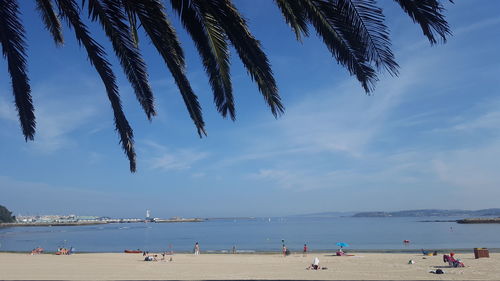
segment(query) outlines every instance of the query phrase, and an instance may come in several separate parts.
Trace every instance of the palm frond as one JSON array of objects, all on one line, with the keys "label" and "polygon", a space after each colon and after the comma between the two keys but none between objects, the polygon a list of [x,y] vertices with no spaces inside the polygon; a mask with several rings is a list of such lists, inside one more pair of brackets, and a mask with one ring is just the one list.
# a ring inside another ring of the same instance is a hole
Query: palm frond
[{"label": "palm frond", "polygon": [[302,6],[301,6],[299,1],[279,0],[274,0],[280,10],[286,21],[290,26],[294,32],[298,41],[301,41],[301,36],[307,37],[309,36],[308,29],[308,24],[306,15]]},{"label": "palm frond", "polygon": [[207,10],[203,8],[204,1],[197,1],[193,0],[189,3],[183,0],[171,0],[172,7],[178,14],[181,21],[193,40],[202,59],[203,64],[208,76],[214,95],[214,101],[219,112],[225,117],[229,114],[232,120],[235,120],[235,110],[229,68],[229,52],[225,33],[213,16]]},{"label": "palm frond", "polygon": [[94,21],[98,20],[101,24],[106,34],[111,41],[113,48],[128,79],[134,89],[137,99],[142,106],[149,120],[156,114],[154,107],[154,99],[152,91],[148,82],[148,77],[145,63],[140,53],[131,37],[131,31],[125,21],[126,17],[121,7],[121,0],[89,0],[88,3],[89,14]]},{"label": "palm frond", "polygon": [[235,48],[240,58],[247,70],[250,76],[257,84],[259,89],[270,108],[272,113],[276,117],[284,112],[284,107],[281,102],[281,99],[278,93],[278,89],[274,78],[273,73],[266,55],[261,49],[260,42],[253,37],[248,28],[246,22],[232,3],[228,0],[206,0],[205,2],[210,9],[211,13],[220,24],[224,30],[232,44]]},{"label": "palm frond", "polygon": [[353,37],[357,40],[350,45],[357,44],[363,44],[366,51],[365,57],[369,61],[374,63],[377,69],[384,68],[392,75],[397,75],[399,66],[395,60],[394,55],[391,49],[391,44],[388,29],[384,22],[385,18],[380,8],[376,6],[375,0],[335,0],[337,9],[345,18],[344,23],[351,26],[351,30],[355,35],[348,37]]},{"label": "palm frond", "polygon": [[132,40],[133,40],[136,47],[138,48],[139,44],[138,32],[137,19],[136,15],[132,12],[130,8],[127,8],[128,2],[124,1],[120,1],[122,2],[122,6],[124,7],[129,21],[132,34]]},{"label": "palm frond", "polygon": [[175,31],[168,20],[164,11],[164,8],[160,0],[123,0],[125,8],[130,13],[136,15],[145,31],[169,68],[178,87],[191,118],[196,126],[199,136],[206,135],[200,105],[197,97],[193,91],[187,78],[185,72],[185,66],[183,53],[176,35]]},{"label": "palm frond", "polygon": [[56,45],[59,46],[63,45],[64,41],[62,33],[62,27],[59,18],[54,11],[53,4],[51,0],[36,0],[37,9],[39,12],[42,18],[46,28],[52,35],[53,38]]},{"label": "palm frond", "polygon": [[19,117],[22,130],[26,141],[34,139],[35,129],[36,125],[34,111],[31,94],[31,89],[29,83],[29,79],[27,75],[25,41],[24,28],[19,17],[19,9],[17,1],[12,0],[10,1],[0,1],[0,39],[2,47],[2,52],[7,61],[9,73],[11,77],[14,98]]},{"label": "palm frond", "polygon": [[368,94],[374,89],[374,84],[378,79],[375,71],[366,58],[366,47],[362,44],[357,43],[355,34],[350,23],[345,22],[345,17],[342,15],[333,2],[326,0],[301,0],[309,21],[310,21],[325,44],[337,61],[342,65],[346,67],[351,74],[355,76]]},{"label": "palm frond", "polygon": [[394,0],[399,4],[404,11],[406,13],[410,16],[412,20],[420,25],[424,35],[427,37],[431,44],[435,44],[439,41],[435,38],[439,36],[442,42],[446,42],[446,37],[451,34],[448,24],[443,13],[444,8],[438,0]]},{"label": "palm frond", "polygon": [[115,126],[120,136],[121,145],[129,160],[130,168],[131,173],[136,171],[136,163],[134,147],[133,132],[123,112],[115,76],[111,68],[110,64],[105,58],[106,54],[102,46],[100,45],[91,37],[87,27],[81,20],[77,4],[74,0],[57,0],[61,16],[67,21],[69,26],[73,28],[78,42],[85,48],[90,62],[95,68],[103,82],[114,113]]}]

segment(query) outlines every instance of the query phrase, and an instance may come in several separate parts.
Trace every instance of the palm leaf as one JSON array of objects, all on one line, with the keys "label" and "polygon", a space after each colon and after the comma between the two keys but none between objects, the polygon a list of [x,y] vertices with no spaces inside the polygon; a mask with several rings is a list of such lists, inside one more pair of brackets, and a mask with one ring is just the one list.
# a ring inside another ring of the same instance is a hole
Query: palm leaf
[{"label": "palm leaf", "polygon": [[420,25],[423,32],[432,45],[437,43],[436,36],[439,36],[443,42],[446,42],[446,37],[451,34],[451,32],[443,14],[444,8],[438,0],[395,0],[405,12],[410,16],[412,20]]},{"label": "palm leaf", "polygon": [[148,82],[148,77],[146,67],[139,51],[136,47],[134,42],[131,36],[131,32],[128,26],[125,22],[126,17],[122,9],[120,0],[88,0],[89,14],[94,21],[99,20],[106,34],[111,41],[114,50],[127,77],[134,89],[137,99],[142,106],[149,120],[155,115],[154,103],[154,99],[152,91]]},{"label": "palm leaf", "polygon": [[274,0],[280,10],[285,19],[286,22],[290,25],[294,32],[297,40],[301,41],[301,36],[309,37],[308,30],[308,23],[306,15],[302,6],[301,6],[299,1],[279,0]]},{"label": "palm leaf", "polygon": [[36,0],[37,8],[40,14],[47,29],[51,33],[55,43],[58,46],[63,45],[64,41],[62,33],[62,27],[59,18],[56,14],[53,8],[52,0]]},{"label": "palm leaf", "polygon": [[2,46],[2,50],[3,56],[7,59],[8,69],[11,78],[14,98],[19,117],[22,130],[26,141],[34,139],[35,129],[36,125],[30,85],[26,67],[26,58],[24,28],[19,17],[19,10],[17,1],[12,0],[10,1],[0,1],[0,42]]},{"label": "palm leaf", "polygon": [[257,84],[260,91],[275,117],[283,113],[284,107],[281,102],[276,83],[269,63],[267,57],[260,47],[260,42],[253,37],[249,30],[245,21],[234,6],[229,0],[207,0],[203,2],[217,21],[224,30],[232,44],[235,48],[240,58],[247,70],[250,76]]},{"label": "palm leaf", "polygon": [[214,17],[203,8],[203,1],[196,1],[194,0],[189,3],[183,0],[171,0],[172,7],[178,14],[184,26],[193,40],[202,59],[203,64],[209,78],[214,95],[214,101],[219,112],[225,117],[229,114],[232,120],[235,120],[235,111],[229,69],[229,52],[224,31]]},{"label": "palm leaf", "polygon": [[78,7],[74,0],[57,0],[61,16],[67,21],[69,26],[73,28],[79,44],[83,45],[86,50],[90,62],[95,68],[103,82],[114,113],[115,126],[120,136],[121,145],[129,160],[130,168],[131,173],[136,171],[136,164],[134,147],[133,132],[122,110],[121,103],[115,76],[108,61],[105,58],[106,54],[102,46],[100,45],[91,37],[87,27],[80,19]]},{"label": "palm leaf", "polygon": [[354,36],[345,36],[349,38],[353,37],[356,41],[349,44],[363,44],[366,51],[365,57],[368,61],[373,62],[378,69],[384,67],[391,75],[397,75],[398,64],[396,62],[392,52],[388,29],[384,23],[385,18],[381,10],[376,4],[374,0],[335,0],[337,9],[339,10],[340,14],[344,16],[344,23],[350,25]]},{"label": "palm leaf", "polygon": [[344,17],[333,3],[327,0],[301,0],[309,21],[310,21],[325,44],[332,54],[340,64],[346,67],[351,74],[355,75],[367,93],[371,92],[377,79],[376,73],[366,58],[366,46],[357,42],[355,33],[353,31],[351,23],[346,22]]},{"label": "palm leaf", "polygon": [[123,0],[125,8],[128,12],[137,16],[147,34],[167,65],[180,91],[182,97],[190,115],[197,129],[199,136],[206,135],[200,105],[197,97],[193,91],[187,78],[185,72],[184,56],[175,32],[169,21],[167,20],[162,3],[158,0]]}]

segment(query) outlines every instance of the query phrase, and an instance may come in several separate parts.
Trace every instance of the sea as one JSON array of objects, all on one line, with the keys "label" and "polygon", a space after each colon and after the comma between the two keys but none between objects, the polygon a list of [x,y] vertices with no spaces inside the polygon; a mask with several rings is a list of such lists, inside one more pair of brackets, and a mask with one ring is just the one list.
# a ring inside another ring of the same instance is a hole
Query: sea
[{"label": "sea", "polygon": [[[232,252],[233,248],[238,252],[280,252],[283,243],[293,251],[301,251],[305,243],[311,251],[333,251],[338,248],[337,243],[344,242],[350,246],[345,249],[354,251],[369,250],[385,250],[408,251],[422,249],[470,249],[478,247],[494,249],[500,247],[500,224],[460,224],[445,221],[435,222],[437,220],[454,220],[460,218],[448,217],[365,218],[349,217],[268,217],[245,219],[216,219],[199,222],[167,223],[130,223],[76,226],[30,227],[0,227],[0,251],[29,251],[34,248],[41,247],[48,251],[55,251],[60,247],[73,247],[76,252],[122,252],[126,249],[137,249],[154,252],[158,251],[191,252],[196,241],[200,243],[201,252]],[[408,245],[402,242],[409,239]]]}]

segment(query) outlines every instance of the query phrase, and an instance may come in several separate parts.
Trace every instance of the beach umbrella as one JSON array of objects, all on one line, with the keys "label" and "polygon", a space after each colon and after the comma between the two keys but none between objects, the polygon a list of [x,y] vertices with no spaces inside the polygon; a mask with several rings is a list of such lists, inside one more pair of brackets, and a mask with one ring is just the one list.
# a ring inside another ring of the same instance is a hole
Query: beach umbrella
[{"label": "beach umbrella", "polygon": [[348,244],[344,242],[339,242],[337,243],[336,244],[336,245],[342,248],[345,247],[349,247],[349,244]]}]

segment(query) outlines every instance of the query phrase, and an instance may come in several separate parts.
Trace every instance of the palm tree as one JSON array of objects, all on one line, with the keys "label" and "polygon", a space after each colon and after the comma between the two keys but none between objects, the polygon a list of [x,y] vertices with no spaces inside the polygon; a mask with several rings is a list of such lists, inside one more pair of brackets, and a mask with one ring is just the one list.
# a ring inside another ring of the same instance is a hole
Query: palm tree
[{"label": "palm tree", "polygon": [[[183,50],[161,0],[83,0],[80,6],[75,0],[36,0],[37,10],[57,46],[63,45],[62,20],[73,30],[77,40],[87,53],[89,60],[101,78],[113,110],[115,125],[123,149],[129,159],[131,172],[136,170],[133,132],[122,109],[116,79],[104,48],[93,39],[82,16],[84,9],[88,11],[89,21],[98,22],[111,42],[114,51],[148,119],[155,115],[154,98],[148,79],[147,69],[138,47],[138,31],[141,27],[164,61],[172,75],[200,137],[206,134],[200,104],[186,76]],[[391,49],[391,44],[382,9],[378,7],[375,0],[273,0],[299,41],[308,36],[312,28],[319,35],[337,62],[346,68],[357,79],[368,94],[373,91],[379,72],[384,70],[397,77],[399,68]],[[272,70],[266,55],[262,50],[260,43],[251,33],[245,20],[231,0],[170,0],[172,12],[178,15],[182,24],[193,40],[201,58],[214,95],[214,102],[221,115],[235,120],[236,116],[232,89],[228,46],[232,45],[267,103],[273,115],[277,117],[284,112]],[[14,98],[25,140],[34,140],[36,124],[26,64],[26,41],[17,0],[0,0],[0,40],[11,78]],[[413,21],[419,25],[431,44],[445,41],[450,31],[443,14],[444,9],[439,0],[394,0]]]}]

